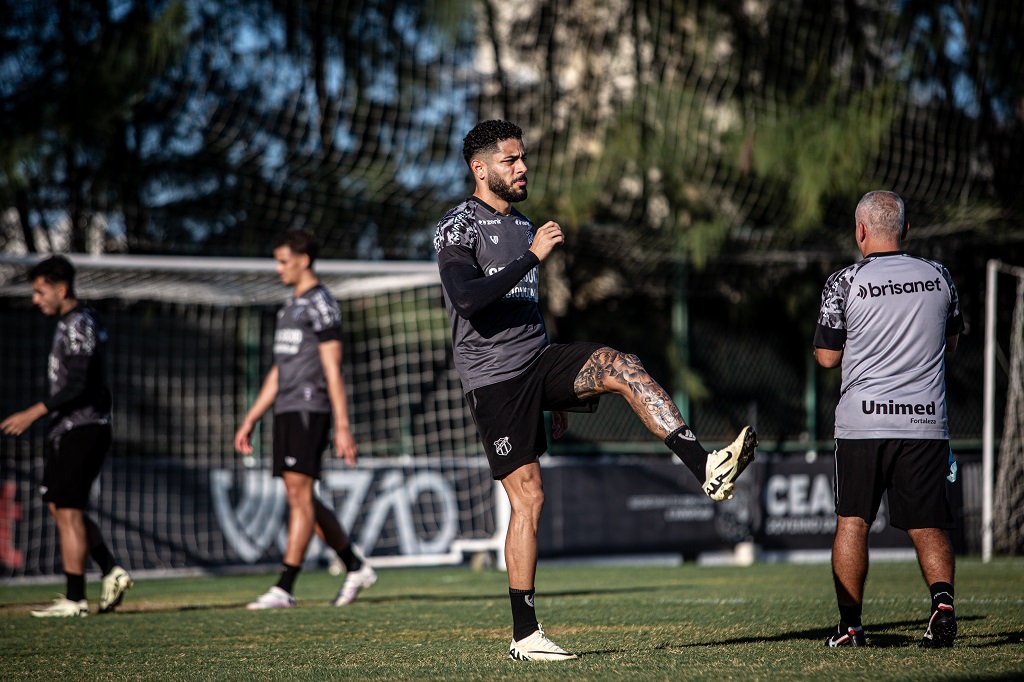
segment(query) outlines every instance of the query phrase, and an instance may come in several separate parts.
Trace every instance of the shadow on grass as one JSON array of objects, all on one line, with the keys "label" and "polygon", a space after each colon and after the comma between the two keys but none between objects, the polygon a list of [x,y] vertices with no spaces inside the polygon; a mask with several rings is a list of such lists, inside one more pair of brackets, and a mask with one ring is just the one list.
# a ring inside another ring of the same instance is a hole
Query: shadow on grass
[{"label": "shadow on grass", "polygon": [[[696,648],[776,642],[788,642],[799,640],[819,643],[824,650],[824,640],[833,631],[828,626],[809,630],[790,631],[755,637],[740,637],[675,645],[670,643],[651,647],[655,650],[682,650]],[[925,621],[913,620],[884,622],[866,626],[869,647],[880,649],[889,648],[916,647],[920,642]],[[982,648],[1015,644],[1024,641],[1024,632],[1004,632],[988,635],[970,634],[972,640],[980,639],[985,641],[968,644],[966,638],[959,638],[955,648]],[[613,649],[576,652],[581,656],[617,654],[628,653],[635,649]],[[904,629],[914,634],[894,634],[890,633],[872,634],[872,627],[876,630]],[[969,616],[958,618],[959,623],[985,620],[985,616]]]},{"label": "shadow on grass", "polygon": [[[496,592],[484,594],[458,595],[449,592],[427,593],[418,592],[401,594],[360,596],[360,602],[377,603],[429,601],[448,602],[460,602],[487,601],[499,598],[506,598],[507,594]],[[637,586],[618,588],[596,588],[576,590],[546,591],[538,592],[538,596],[543,599],[567,597],[575,597],[652,592],[665,588],[659,587],[647,587]]]},{"label": "shadow on grass", "polygon": [[[471,602],[492,601],[497,598],[504,598],[504,594],[496,593],[469,595],[459,595],[445,592],[436,594],[424,593],[413,593],[382,595],[361,595],[358,602],[366,604],[384,604],[406,602]],[[134,602],[120,607],[116,613],[124,615],[139,613],[210,611],[220,611],[238,609],[244,609],[247,602],[220,603],[169,604],[158,602]],[[656,587],[631,587],[629,588],[608,588],[551,592],[543,592],[543,598],[592,596],[602,594],[624,594],[646,592],[660,589]],[[0,616],[5,612],[14,613],[27,612],[39,608],[39,604],[0,604]],[[332,604],[328,598],[322,600],[299,598],[299,607],[314,607]],[[98,615],[94,612],[90,615]]]}]

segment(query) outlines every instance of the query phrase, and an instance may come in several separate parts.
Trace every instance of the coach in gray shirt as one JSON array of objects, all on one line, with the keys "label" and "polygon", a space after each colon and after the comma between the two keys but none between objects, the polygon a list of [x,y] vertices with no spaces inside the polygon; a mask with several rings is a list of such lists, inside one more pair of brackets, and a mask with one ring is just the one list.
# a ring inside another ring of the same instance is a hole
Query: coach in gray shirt
[{"label": "coach in gray shirt", "polygon": [[865,194],[856,207],[856,242],[865,259],[831,275],[825,286],[814,341],[816,359],[824,368],[842,367],[841,397],[835,413],[837,526],[831,557],[840,618],[837,631],[826,639],[828,647],[867,645],[861,620],[863,592],[868,566],[868,536],[883,494],[888,491],[890,524],[909,533],[932,598],[931,614],[921,647],[952,647],[957,628],[953,607],[954,554],[945,530],[953,526],[945,489],[950,453],[945,394],[944,353],[953,351],[964,326],[956,290],[948,271],[940,263],[908,255],[899,249],[909,230],[902,199],[893,192],[875,191]]}]

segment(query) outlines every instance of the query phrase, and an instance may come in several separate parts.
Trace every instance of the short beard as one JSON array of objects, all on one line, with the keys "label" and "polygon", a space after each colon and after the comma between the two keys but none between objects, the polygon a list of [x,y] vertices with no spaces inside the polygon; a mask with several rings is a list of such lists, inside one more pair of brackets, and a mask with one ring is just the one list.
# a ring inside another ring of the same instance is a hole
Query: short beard
[{"label": "short beard", "polygon": [[511,203],[515,203],[527,199],[528,192],[526,188],[518,189],[509,184],[505,183],[501,178],[495,175],[488,175],[488,188],[497,196],[503,200]]}]

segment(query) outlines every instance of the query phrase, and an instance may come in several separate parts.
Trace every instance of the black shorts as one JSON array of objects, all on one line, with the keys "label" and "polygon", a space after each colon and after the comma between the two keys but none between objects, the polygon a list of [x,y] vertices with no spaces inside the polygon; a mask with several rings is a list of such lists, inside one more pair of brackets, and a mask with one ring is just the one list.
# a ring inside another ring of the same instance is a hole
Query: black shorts
[{"label": "black shorts", "polygon": [[323,451],[327,448],[331,423],[331,414],[325,413],[292,412],[294,413],[275,414],[273,433],[273,476],[281,477],[285,471],[301,473],[316,479],[320,478]]},{"label": "black shorts", "polygon": [[924,528],[953,529],[954,521],[946,494],[946,479],[950,449],[948,440],[896,439],[836,439],[836,513],[840,516],[861,518],[870,523],[874,521],[884,492],[888,491],[890,525],[905,530]]},{"label": "black shorts", "polygon": [[500,383],[482,387],[469,392],[467,398],[487,456],[493,478],[499,479],[523,465],[536,461],[548,448],[543,415],[545,411],[593,412],[598,407],[599,397],[581,401],[575,394],[574,385],[579,372],[596,350],[605,347],[603,344],[577,342],[549,345],[529,367],[518,376]]},{"label": "black shorts", "polygon": [[86,509],[92,486],[99,473],[112,441],[112,430],[109,424],[80,426],[64,432],[52,439],[47,438],[41,491],[43,501],[61,508]]}]

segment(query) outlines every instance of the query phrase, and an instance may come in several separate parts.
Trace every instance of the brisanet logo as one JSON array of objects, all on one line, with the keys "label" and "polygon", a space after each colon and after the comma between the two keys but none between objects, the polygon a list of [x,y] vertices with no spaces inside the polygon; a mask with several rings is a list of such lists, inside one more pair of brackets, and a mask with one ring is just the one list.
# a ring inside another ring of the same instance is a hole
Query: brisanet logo
[{"label": "brisanet logo", "polygon": [[914,281],[899,283],[894,283],[890,279],[887,284],[877,285],[870,283],[858,286],[858,296],[863,299],[881,297],[889,295],[897,295],[919,293],[929,291],[941,291],[941,277],[934,280],[924,281]]}]

